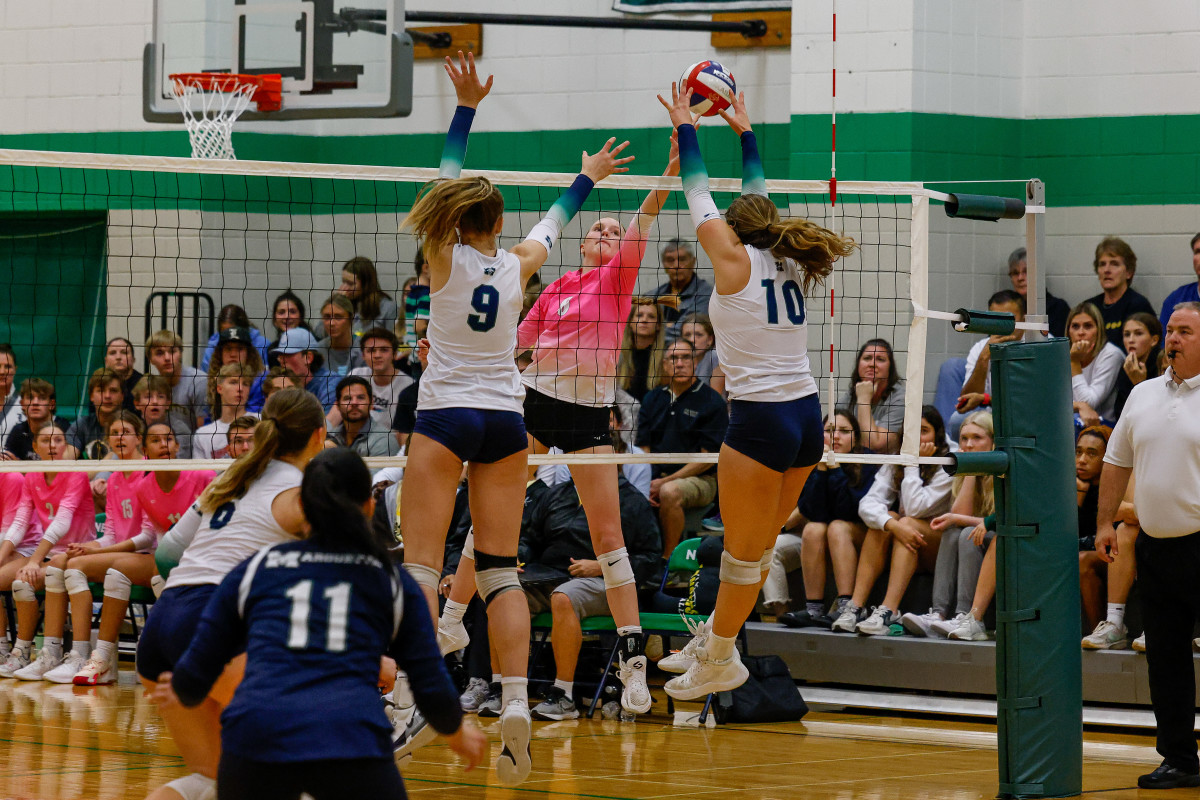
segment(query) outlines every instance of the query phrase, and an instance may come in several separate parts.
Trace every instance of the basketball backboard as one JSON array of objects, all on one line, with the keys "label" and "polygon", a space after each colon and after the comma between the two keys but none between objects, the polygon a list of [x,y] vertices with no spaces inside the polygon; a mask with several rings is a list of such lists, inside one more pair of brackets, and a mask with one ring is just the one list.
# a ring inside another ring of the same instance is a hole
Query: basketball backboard
[{"label": "basketball backboard", "polygon": [[152,39],[144,49],[143,116],[149,122],[181,122],[182,116],[174,98],[169,76],[176,73],[217,72],[283,75],[282,108],[274,112],[245,111],[241,119],[293,119],[406,116],[411,112],[413,51],[412,41],[404,29],[404,0],[374,0],[375,9],[335,7],[336,0],[155,0]]}]

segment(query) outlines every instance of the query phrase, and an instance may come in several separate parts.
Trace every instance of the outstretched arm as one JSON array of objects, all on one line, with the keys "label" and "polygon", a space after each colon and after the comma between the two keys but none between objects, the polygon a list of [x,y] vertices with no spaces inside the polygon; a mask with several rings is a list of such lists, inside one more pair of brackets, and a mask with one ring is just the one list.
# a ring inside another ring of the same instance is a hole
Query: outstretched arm
[{"label": "outstretched arm", "polygon": [[756,194],[767,196],[766,182],[755,135],[752,130],[751,124],[744,102],[744,93],[739,93],[734,99],[731,106],[733,113],[723,109],[719,113],[739,136],[742,149],[743,174],[741,195]]},{"label": "outstretched arm", "polygon": [[[626,229],[621,245],[617,261],[617,282],[616,295],[623,296],[633,291],[648,244],[648,240],[655,221],[668,199],[671,190],[651,190],[646,197]],[[676,132],[672,131],[668,162],[663,175],[668,177],[678,175],[679,169],[678,136]]]},{"label": "outstretched arm", "polygon": [[473,53],[464,54],[458,51],[458,67],[448,55],[445,59],[445,69],[455,88],[458,102],[445,142],[439,168],[439,178],[455,178],[460,175],[465,158],[468,137],[477,107],[482,100],[489,93],[493,83],[493,76],[489,75],[485,84],[480,82],[474,62]]}]

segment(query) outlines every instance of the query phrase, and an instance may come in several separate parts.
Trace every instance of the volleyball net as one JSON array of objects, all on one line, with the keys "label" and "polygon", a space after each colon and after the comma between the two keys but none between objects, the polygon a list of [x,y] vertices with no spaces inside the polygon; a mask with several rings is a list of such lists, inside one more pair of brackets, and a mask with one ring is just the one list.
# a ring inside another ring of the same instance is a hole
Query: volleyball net
[{"label": "volleyball net", "polygon": [[[217,325],[216,310],[239,305],[268,342],[280,336],[272,320],[275,300],[288,289],[303,300],[312,323],[342,281],[343,264],[357,256],[373,261],[381,288],[403,308],[407,284],[415,275],[417,239],[398,229],[423,186],[437,176],[434,169],[345,166],[0,150],[0,291],[10,307],[0,318],[0,342],[11,342],[17,363],[16,386],[34,376],[54,385],[59,415],[72,419],[89,414],[88,377],[104,363],[105,343],[118,336],[132,342],[136,370],[152,374],[145,345],[150,335],[166,328],[183,341],[183,364],[198,368]],[[801,216],[854,238],[859,249],[837,263],[833,275],[804,298],[811,364],[825,413],[855,402],[851,384],[858,352],[869,339],[889,342],[899,376],[906,385],[903,448],[893,455],[871,454],[841,459],[916,463],[925,372],[925,318],[912,312],[927,305],[930,198],[944,197],[918,183],[839,182],[837,204],[831,205],[825,181],[768,181],[769,194],[783,216]],[[623,175],[602,180],[561,236],[538,277],[543,286],[580,266],[579,246],[588,228],[600,217],[615,217],[625,226],[651,189],[673,190],[650,235],[633,295],[652,300],[669,280],[661,265],[662,252],[681,243],[696,256],[696,277],[712,284],[712,266],[697,243],[678,179]],[[517,245],[575,176],[529,172],[464,171],[464,175],[484,175],[501,188],[507,205],[500,247]],[[739,194],[740,179],[712,179],[713,198],[723,209]],[[657,303],[668,327],[678,319],[677,303],[667,296]],[[619,461],[680,461],[674,454],[616,455]],[[220,468],[229,462],[173,461],[168,468]],[[0,462],[2,469],[47,469],[35,462]],[[402,312],[396,330],[402,342],[412,336]],[[588,456],[552,456],[538,461],[586,460]],[[695,453],[689,461],[715,460],[715,453]],[[368,462],[403,465],[402,458]],[[654,388],[661,378],[653,373],[647,383]]]}]

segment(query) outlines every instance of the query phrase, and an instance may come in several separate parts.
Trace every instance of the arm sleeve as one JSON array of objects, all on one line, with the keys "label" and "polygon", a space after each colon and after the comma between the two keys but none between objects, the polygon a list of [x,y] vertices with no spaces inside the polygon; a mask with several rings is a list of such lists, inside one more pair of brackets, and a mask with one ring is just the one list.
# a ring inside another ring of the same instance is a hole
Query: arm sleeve
[{"label": "arm sleeve", "polygon": [[4,539],[12,543],[15,547],[19,545],[28,531],[33,511],[31,498],[26,497],[21,500],[20,505],[10,525],[5,533]]},{"label": "arm sleeve", "polygon": [[858,509],[860,518],[868,528],[882,530],[889,519],[888,511],[896,496],[893,488],[893,470],[897,468],[888,464],[879,469],[870,488],[859,503]]},{"label": "arm sleeve", "polygon": [[160,573],[165,576],[179,561],[184,551],[194,538],[199,528],[202,516],[198,506],[194,503],[173,527],[162,536],[155,554],[156,565]]},{"label": "arm sleeve", "polygon": [[86,509],[80,509],[81,502],[84,497],[90,502],[91,498],[90,486],[86,481],[82,484],[87,488],[87,492],[68,491],[59,506],[50,525],[46,528],[42,539],[54,545],[70,530],[75,514],[82,511],[86,513]]},{"label": "arm sleeve", "polygon": [[1122,368],[1123,360],[1115,346],[1110,345],[1105,346],[1090,367],[1090,376],[1082,374],[1072,377],[1072,396],[1075,401],[1084,402],[1098,410],[1112,393],[1116,384],[1117,377]]},{"label": "arm sleeve", "polygon": [[699,228],[701,224],[714,219],[720,219],[720,214],[711,196],[708,186],[708,177],[699,147],[697,134],[693,125],[686,124],[678,126],[677,134],[680,157],[680,172],[686,198],[695,228]]},{"label": "arm sleeve", "polygon": [[745,131],[740,137],[742,152],[742,195],[752,194],[767,195],[766,181],[758,149],[756,137],[753,131]]},{"label": "arm sleeve", "polygon": [[241,650],[246,632],[244,622],[238,610],[238,592],[247,567],[248,561],[242,563],[225,577],[205,608],[189,646],[173,669],[172,686],[184,706],[194,707],[203,701],[229,661]]},{"label": "arm sleeve", "polygon": [[456,178],[460,175],[465,159],[469,134],[476,110],[462,105],[456,107],[444,144],[439,167],[439,178]]},{"label": "arm sleeve", "polygon": [[142,516],[142,523],[139,533],[132,537],[131,540],[135,552],[139,552],[153,548],[156,544],[159,537],[149,516],[143,511]]},{"label": "arm sleeve", "polygon": [[407,674],[417,708],[435,730],[444,735],[453,734],[461,726],[462,714],[457,693],[438,649],[428,606],[420,588],[406,572],[398,570],[404,595],[403,615],[389,654]]},{"label": "arm sleeve", "polygon": [[582,174],[578,174],[571,186],[555,201],[541,221],[537,223],[525,239],[540,242],[549,253],[562,230],[578,212],[594,186],[594,181]]},{"label": "arm sleeve", "polygon": [[906,516],[922,519],[927,519],[949,510],[953,478],[942,469],[937,469],[927,485],[922,481],[918,467],[905,467],[905,473],[901,486],[901,506]]}]

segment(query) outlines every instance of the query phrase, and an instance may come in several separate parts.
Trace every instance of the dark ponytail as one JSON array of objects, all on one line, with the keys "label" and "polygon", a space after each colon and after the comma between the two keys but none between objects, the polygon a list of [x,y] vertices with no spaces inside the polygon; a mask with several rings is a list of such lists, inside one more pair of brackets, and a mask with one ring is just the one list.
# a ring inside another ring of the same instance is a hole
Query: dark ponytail
[{"label": "dark ponytail", "polygon": [[346,448],[334,448],[323,451],[313,458],[306,467],[301,487],[301,501],[305,517],[312,529],[308,540],[332,549],[355,552],[373,556],[386,566],[390,563],[390,557],[384,544],[373,532],[362,508],[370,498],[372,485],[371,474],[360,455]]}]

